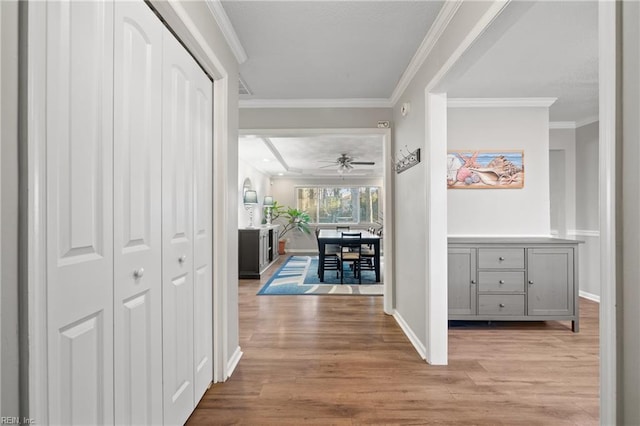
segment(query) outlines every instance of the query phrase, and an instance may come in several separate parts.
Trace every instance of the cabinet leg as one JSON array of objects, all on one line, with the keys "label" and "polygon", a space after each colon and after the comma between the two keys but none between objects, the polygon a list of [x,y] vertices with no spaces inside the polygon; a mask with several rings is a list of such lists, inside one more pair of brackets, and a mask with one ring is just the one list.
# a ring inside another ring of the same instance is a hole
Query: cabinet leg
[{"label": "cabinet leg", "polygon": [[574,333],[578,333],[579,331],[579,320],[577,319],[572,321],[572,330]]}]

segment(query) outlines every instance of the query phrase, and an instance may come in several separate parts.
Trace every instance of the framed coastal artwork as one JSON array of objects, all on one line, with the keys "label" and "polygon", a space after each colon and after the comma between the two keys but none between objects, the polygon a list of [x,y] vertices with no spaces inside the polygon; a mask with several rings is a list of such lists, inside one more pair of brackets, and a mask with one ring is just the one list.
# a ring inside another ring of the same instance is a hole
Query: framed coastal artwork
[{"label": "framed coastal artwork", "polygon": [[524,165],[524,151],[488,151],[457,150],[448,152],[447,159],[447,185],[449,189],[523,189],[525,172]]}]

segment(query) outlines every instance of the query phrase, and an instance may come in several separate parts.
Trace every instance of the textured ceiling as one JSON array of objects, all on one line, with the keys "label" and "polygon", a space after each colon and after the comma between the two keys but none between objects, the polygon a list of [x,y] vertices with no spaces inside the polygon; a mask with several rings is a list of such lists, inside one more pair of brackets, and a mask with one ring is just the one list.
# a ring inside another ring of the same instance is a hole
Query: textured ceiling
[{"label": "textured ceiling", "polygon": [[248,57],[240,67],[241,76],[253,95],[241,98],[274,99],[318,99],[389,98],[399,80],[436,17],[443,3],[439,1],[236,1],[222,1],[223,6]]},{"label": "textured ceiling", "polygon": [[557,97],[558,99],[550,108],[550,121],[578,121],[598,116],[598,2],[566,1],[545,2],[520,2],[514,7],[524,10],[517,22],[511,22],[513,14],[505,13],[492,26],[472,48],[480,51],[468,53],[477,60],[472,65],[463,60],[459,66],[465,68],[463,74],[446,89],[449,97]]},{"label": "textured ceiling", "polygon": [[[242,95],[240,99],[388,99],[442,6],[442,1],[377,1],[373,0],[345,1],[234,1],[221,2],[248,56],[247,61],[240,66],[241,77],[253,95]],[[598,44],[597,1],[512,1],[455,66],[442,88],[451,97],[485,97],[496,98],[557,97],[558,101],[550,109],[550,121],[581,121],[598,115]],[[345,153],[364,161],[376,161],[375,167],[359,166],[351,175],[382,176],[382,143],[379,137],[327,135],[313,138],[241,138],[239,147],[241,160],[270,175],[303,174],[307,176],[337,175],[333,168],[319,169],[319,160],[330,161]]]},{"label": "textured ceiling", "polygon": [[260,171],[271,176],[283,175],[288,176],[302,175],[307,176],[338,176],[337,167],[333,162],[343,153],[353,157],[355,161],[374,161],[375,165],[355,165],[349,176],[370,176],[381,177],[383,173],[383,140],[381,135],[346,135],[334,134],[330,135],[297,137],[253,137],[242,136],[239,141],[239,157],[245,162]]}]

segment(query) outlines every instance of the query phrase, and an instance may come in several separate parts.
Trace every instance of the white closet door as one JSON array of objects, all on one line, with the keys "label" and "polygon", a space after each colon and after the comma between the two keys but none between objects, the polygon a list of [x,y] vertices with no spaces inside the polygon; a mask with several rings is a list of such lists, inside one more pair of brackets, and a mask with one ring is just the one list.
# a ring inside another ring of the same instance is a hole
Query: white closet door
[{"label": "white closet door", "polygon": [[113,2],[48,2],[47,7],[46,125],[47,199],[47,282],[48,376],[49,424],[80,425],[113,423],[113,191],[112,187],[113,73]]},{"label": "white closet door", "polygon": [[212,347],[212,238],[211,234],[212,222],[212,87],[212,83],[200,68],[194,67],[195,97],[195,108],[192,125],[194,141],[194,263],[195,270],[194,277],[194,337],[195,387],[196,404],[211,383],[213,374]]},{"label": "white closet door", "polygon": [[163,230],[163,340],[164,418],[166,424],[183,424],[194,408],[194,392],[193,269],[193,132],[191,126],[194,107],[192,72],[193,60],[173,36],[165,29],[163,40],[163,100],[162,173],[163,194],[162,198]]},{"label": "white closet door", "polygon": [[115,415],[115,424],[162,424],[162,312],[161,157],[162,141],[161,136],[162,24],[143,1],[115,3],[114,116],[114,272]]}]

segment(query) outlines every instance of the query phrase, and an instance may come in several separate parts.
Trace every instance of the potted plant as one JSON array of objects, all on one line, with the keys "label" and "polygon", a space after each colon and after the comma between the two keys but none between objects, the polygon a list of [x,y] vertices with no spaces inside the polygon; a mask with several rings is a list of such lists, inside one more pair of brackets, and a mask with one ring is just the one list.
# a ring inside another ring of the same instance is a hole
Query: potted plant
[{"label": "potted plant", "polygon": [[280,255],[285,254],[285,247],[287,239],[283,237],[289,232],[296,230],[308,235],[312,232],[309,225],[310,217],[306,212],[290,207],[280,206],[276,204],[277,209],[274,209],[272,216],[272,220],[280,219],[283,226],[279,238],[279,244],[278,251]]}]

